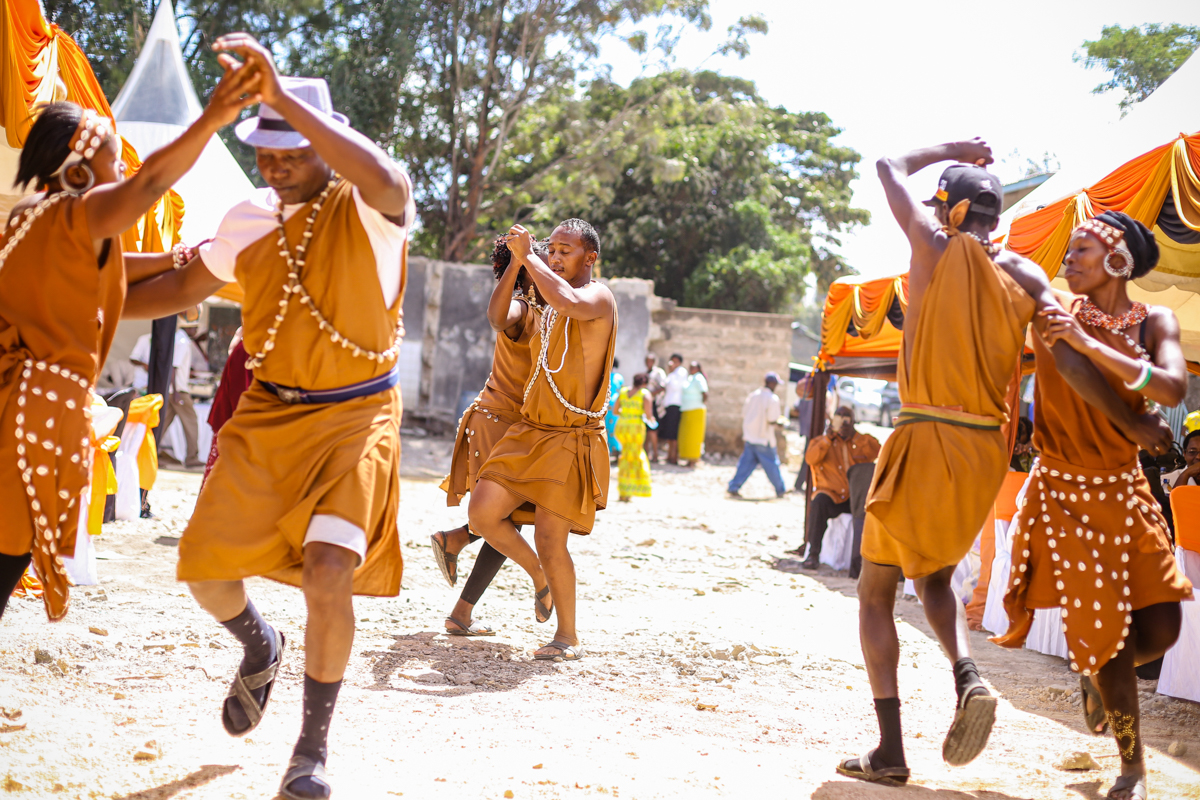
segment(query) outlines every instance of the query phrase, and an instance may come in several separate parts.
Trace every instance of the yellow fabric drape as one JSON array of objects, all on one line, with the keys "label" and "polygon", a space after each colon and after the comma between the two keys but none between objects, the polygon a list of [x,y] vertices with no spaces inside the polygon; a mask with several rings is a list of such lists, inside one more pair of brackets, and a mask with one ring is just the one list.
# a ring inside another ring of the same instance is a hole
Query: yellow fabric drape
[{"label": "yellow fabric drape", "polygon": [[127,425],[140,423],[146,425],[146,432],[137,455],[137,462],[139,473],[139,489],[151,490],[156,482],[158,471],[157,451],[154,431],[160,423],[160,410],[164,403],[162,394],[149,394],[132,401],[127,416]]},{"label": "yellow fabric drape", "polygon": [[87,526],[89,535],[95,537],[101,535],[103,518],[107,496],[116,494],[117,490],[116,473],[109,455],[118,449],[121,440],[114,436],[109,436],[95,445],[93,453],[93,462],[91,486],[91,496],[88,512]]},{"label": "yellow fabric drape", "polygon": [[[59,80],[66,90],[66,99],[111,118],[111,108],[83,52],[69,35],[56,25],[47,24],[37,0],[5,0],[0,9],[0,115],[8,145],[21,149],[32,122],[32,112],[37,104],[55,100],[55,87]],[[135,227],[122,236],[122,246],[126,251],[163,252],[179,242],[179,230],[183,217],[183,200],[173,189],[154,205]],[[132,145],[122,138],[122,158],[131,176],[142,165]]]},{"label": "yellow fabric drape", "polygon": [[[1189,136],[1181,134],[1174,141],[1156,148],[1130,161],[1085,190],[1014,220],[1005,242],[1006,247],[1037,262],[1052,279],[1060,268],[1073,230],[1086,219],[1108,210],[1122,211],[1153,229],[1169,192],[1173,196],[1177,212],[1187,227],[1200,232],[1200,132]],[[1176,252],[1174,259],[1165,259],[1159,270],[1170,274],[1200,278],[1200,258],[1182,257]],[[1159,235],[1160,246],[1174,251],[1188,247],[1170,241],[1167,236]]]}]

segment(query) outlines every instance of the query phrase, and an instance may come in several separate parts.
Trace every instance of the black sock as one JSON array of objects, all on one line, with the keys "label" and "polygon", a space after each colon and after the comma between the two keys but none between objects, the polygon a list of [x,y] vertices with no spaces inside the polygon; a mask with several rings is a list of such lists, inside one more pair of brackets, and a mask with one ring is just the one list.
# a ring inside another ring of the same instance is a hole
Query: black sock
[{"label": "black sock", "polygon": [[[477,604],[485,591],[506,561],[506,557],[485,542],[477,556],[465,583],[463,591],[460,596],[463,601],[473,606]],[[461,621],[469,624],[469,620]]]},{"label": "black sock", "polygon": [[954,663],[953,671],[956,685],[956,691],[960,704],[965,694],[975,688],[983,686],[978,669],[972,658],[964,657]]},{"label": "black sock", "polygon": [[880,743],[877,749],[872,753],[871,762],[873,768],[906,766],[902,735],[900,709],[900,700],[896,698],[876,698],[874,702],[880,734]]},{"label": "black sock", "polygon": [[[306,674],[303,703],[304,713],[301,735],[293,751],[293,755],[303,755],[324,764],[327,758],[327,737],[337,698],[343,681],[324,683],[315,680]],[[288,787],[293,794],[314,800],[330,797],[331,789],[325,781],[310,777],[304,777],[294,780]]]},{"label": "black sock", "polygon": [[473,533],[468,530],[468,535],[469,543],[473,543],[479,541],[482,537]]},{"label": "black sock", "polygon": [[0,617],[2,617],[9,599],[30,564],[32,553],[28,553],[20,556],[12,556],[0,553]]},{"label": "black sock", "polygon": [[[275,634],[274,629],[266,623],[252,602],[248,600],[245,610],[235,618],[221,623],[244,646],[244,654],[238,673],[243,676],[253,675],[269,667],[276,659]],[[232,698],[226,701],[226,710],[236,730],[244,730],[250,723],[239,702]],[[250,691],[260,705],[267,691],[267,686]]]}]

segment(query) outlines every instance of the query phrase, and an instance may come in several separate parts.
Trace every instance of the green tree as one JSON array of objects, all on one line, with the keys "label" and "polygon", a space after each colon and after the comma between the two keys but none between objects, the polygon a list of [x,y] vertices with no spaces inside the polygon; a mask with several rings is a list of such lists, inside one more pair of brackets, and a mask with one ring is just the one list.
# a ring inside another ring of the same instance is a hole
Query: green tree
[{"label": "green tree", "polygon": [[580,72],[595,63],[599,41],[622,25],[672,13],[701,28],[710,27],[706,0],[449,0],[426,16],[426,25],[401,93],[398,125],[392,144],[403,156],[416,185],[423,226],[418,239],[421,249],[456,262],[482,251],[478,222],[485,203],[502,184],[497,179],[502,161],[511,150],[506,144],[529,108],[573,85]]},{"label": "green tree", "polygon": [[1106,26],[1102,29],[1100,39],[1083,42],[1084,53],[1075,53],[1074,61],[1083,63],[1088,69],[1098,67],[1112,74],[1111,79],[1094,88],[1093,93],[1100,94],[1119,89],[1125,93],[1119,104],[1123,112],[1135,103],[1145,99],[1180,67],[1200,45],[1200,27],[1171,24],[1147,24],[1125,28],[1118,25]]},{"label": "green tree", "polygon": [[594,80],[582,97],[566,94],[545,98],[516,128],[497,171],[499,187],[480,213],[480,226],[495,234],[515,219],[531,224],[541,234],[564,216],[583,216],[596,224],[603,237],[605,274],[653,279],[658,293],[689,305],[759,311],[787,311],[802,292],[804,275],[815,274],[821,292],[836,278],[852,271],[832,250],[839,234],[869,220],[866,211],[852,207],[850,187],[860,154],[831,141],[841,132],[823,113],[795,113],[765,103],[752,82],[707,71],[671,71],[622,87],[605,79]]}]

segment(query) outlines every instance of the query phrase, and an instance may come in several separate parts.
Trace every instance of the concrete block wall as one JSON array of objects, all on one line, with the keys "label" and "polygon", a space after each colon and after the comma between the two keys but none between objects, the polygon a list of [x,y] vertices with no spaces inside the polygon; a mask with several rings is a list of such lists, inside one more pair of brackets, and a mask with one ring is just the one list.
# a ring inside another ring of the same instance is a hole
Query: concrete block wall
[{"label": "concrete block wall", "polygon": [[[685,308],[677,307],[671,300],[663,300],[661,309],[653,313],[654,335],[649,345],[663,367],[672,353],[679,352],[687,362],[698,360],[705,371],[710,389],[707,405],[706,451],[710,453],[733,454],[741,452],[742,406],[747,395],[761,385],[766,372],[774,370],[786,381],[792,343],[792,318],[786,315]],[[790,399],[783,396],[784,388],[778,388],[781,403],[785,408]]]}]

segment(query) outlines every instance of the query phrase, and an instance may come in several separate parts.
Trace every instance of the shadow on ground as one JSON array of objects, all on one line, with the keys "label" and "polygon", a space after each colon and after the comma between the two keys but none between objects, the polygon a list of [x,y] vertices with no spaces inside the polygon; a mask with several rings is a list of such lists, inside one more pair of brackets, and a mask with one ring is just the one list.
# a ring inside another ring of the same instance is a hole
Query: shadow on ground
[{"label": "shadow on ground", "polygon": [[115,800],[168,800],[183,792],[195,789],[239,770],[240,766],[230,765],[206,765],[184,777],[166,784],[122,796]]},{"label": "shadow on ground", "polygon": [[416,634],[392,636],[397,641],[386,651],[367,651],[361,655],[375,659],[371,669],[375,684],[366,688],[378,691],[396,691],[427,696],[459,696],[484,691],[506,691],[518,688],[525,681],[544,677],[555,672],[553,662],[520,660],[524,653],[510,645],[480,638],[445,637],[439,631],[425,631]]}]

